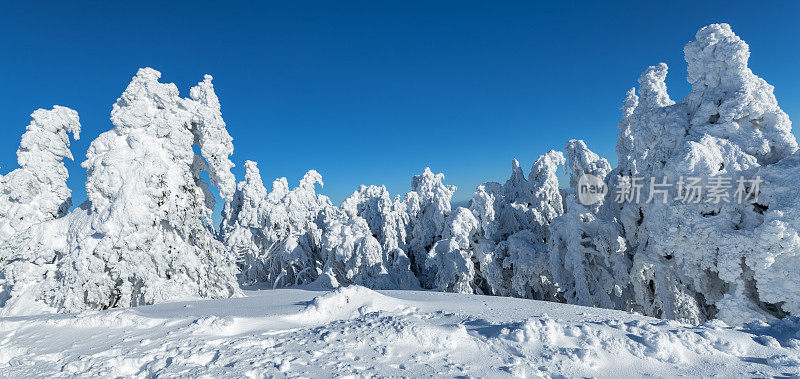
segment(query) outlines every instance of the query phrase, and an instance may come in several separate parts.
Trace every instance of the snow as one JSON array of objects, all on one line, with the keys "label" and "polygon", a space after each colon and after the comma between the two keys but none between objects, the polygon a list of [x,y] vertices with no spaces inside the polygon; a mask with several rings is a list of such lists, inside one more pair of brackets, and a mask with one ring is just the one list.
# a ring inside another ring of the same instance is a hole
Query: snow
[{"label": "snow", "polygon": [[[696,323],[715,318],[734,324],[754,319],[768,320],[791,312],[798,294],[785,276],[795,264],[795,244],[775,241],[790,241],[798,234],[783,215],[794,210],[790,202],[778,201],[765,206],[763,198],[756,205],[753,201],[721,203],[689,203],[672,200],[667,202],[608,204],[601,211],[602,219],[616,224],[626,244],[626,253],[632,257],[629,275],[615,279],[618,283],[629,282],[629,306],[617,308],[634,309],[648,315]],[[615,175],[637,176],[678,183],[685,178],[696,177],[709,184],[715,177],[754,178],[781,170],[761,186],[765,192],[781,192],[788,188],[798,147],[788,117],[778,106],[772,87],[748,69],[749,47],[725,24],[714,24],[701,29],[684,49],[692,91],[679,102],[670,101],[664,82],[668,69],[664,63],[648,68],[639,79],[639,97],[629,91],[624,105],[618,146],[619,164],[609,181],[612,194],[618,186]]]},{"label": "snow", "polygon": [[[209,74],[184,97],[153,68],[140,69],[111,110],[112,129],[95,138],[85,156],[87,201],[72,211],[64,158],[71,158],[69,133],[77,139],[81,130],[77,112],[64,107],[35,111],[17,152],[19,167],[0,178],[0,367],[10,376],[200,376],[316,376],[373,374],[383,376],[615,376],[628,375],[757,376],[800,376],[800,283],[793,278],[800,269],[800,201],[796,195],[800,156],[789,118],[780,108],[771,86],[748,69],[749,48],[726,23],[702,28],[684,48],[692,91],[678,102],[670,99],[666,85],[668,68],[664,62],[647,68],[624,98],[617,145],[617,168],[579,139],[540,156],[526,173],[515,158],[508,181],[480,184],[466,208],[450,205],[455,188],[428,168],[411,178],[411,192],[393,196],[384,186],[362,185],[338,206],[320,192],[324,178],[310,169],[293,189],[285,178],[276,178],[268,192],[256,162],[246,160],[244,181],[238,182],[231,172],[233,145]],[[707,185],[738,177],[756,180],[738,189],[752,191],[759,183],[760,193],[741,202],[685,201],[687,183]],[[618,202],[613,195],[631,183],[631,177],[679,185],[657,197],[656,189],[644,185],[638,201]],[[587,204],[581,183],[589,178],[609,193]],[[209,223],[217,189],[225,203],[219,233]],[[569,188],[561,188],[557,173],[563,168],[569,176]]]},{"label": "snow", "polygon": [[[72,212],[59,218],[44,221],[19,231],[0,249],[5,260],[0,277],[4,305],[0,313],[10,315],[134,306],[186,299],[229,297],[240,294],[232,255],[216,238],[215,231],[204,221],[210,218],[213,197],[200,177],[192,145],[197,141],[211,163],[211,178],[217,178],[221,189],[232,177],[229,172],[231,165],[227,158],[232,149],[212,147],[229,145],[230,140],[219,117],[219,105],[208,77],[190,92],[199,100],[181,98],[175,84],[159,83],[160,73],[152,68],[140,69],[110,112],[113,129],[102,134],[90,145],[83,167],[87,169],[87,201]],[[77,115],[68,114],[73,122],[77,124]],[[28,145],[24,137],[20,151]],[[67,138],[62,130],[62,144]],[[60,151],[58,157],[69,156]]]},{"label": "snow", "polygon": [[352,285],[332,291],[302,289],[248,290],[243,298],[173,303],[126,309],[0,319],[0,368],[5,376],[119,376],[132,377],[171,376],[252,377],[276,376],[305,377],[356,376],[422,376],[557,377],[682,376],[788,376],[800,374],[800,321],[796,318],[732,328],[719,321],[693,326],[616,311],[529,300],[449,293],[395,290],[378,292]]},{"label": "snow", "polygon": [[337,208],[326,196],[317,194],[315,184],[323,185],[321,174],[311,169],[295,189],[289,190],[285,177],[276,179],[269,194],[264,188],[256,163],[247,161],[245,180],[238,185],[232,201],[226,204],[221,225],[221,239],[237,256],[241,282],[245,284],[267,283],[276,288],[312,283],[324,287],[357,284],[376,289],[405,289],[436,286],[433,282],[438,268],[428,261],[428,253],[436,240],[441,237],[455,187],[444,185],[444,174],[435,174],[428,168],[412,178],[412,190],[403,197],[392,198],[384,186],[361,186]]},{"label": "snow", "polygon": [[33,119],[22,136],[17,155],[20,168],[14,170],[4,176],[0,176],[0,239],[0,243],[4,243],[16,233],[38,223],[65,215],[72,204],[71,192],[66,183],[68,176],[67,170],[63,163],[64,158],[73,159],[69,146],[69,132],[78,140],[81,126],[77,112],[63,106],[56,106],[51,110],[38,109],[31,115]]}]

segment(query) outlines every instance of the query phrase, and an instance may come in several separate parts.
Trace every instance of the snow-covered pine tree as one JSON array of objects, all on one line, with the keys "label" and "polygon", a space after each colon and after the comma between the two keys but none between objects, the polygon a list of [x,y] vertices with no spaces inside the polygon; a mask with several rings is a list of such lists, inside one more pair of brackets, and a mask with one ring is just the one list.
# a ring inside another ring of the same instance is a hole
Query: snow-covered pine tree
[{"label": "snow-covered pine tree", "polygon": [[265,233],[265,217],[264,213],[266,209],[263,205],[266,201],[268,192],[264,186],[256,162],[247,160],[244,165],[245,169],[245,180],[239,183],[230,201],[226,201],[222,211],[222,222],[220,226],[220,239],[224,244],[234,255],[240,268],[240,283],[252,283],[257,281],[265,270],[265,262],[257,258],[262,254],[263,246],[268,246],[267,237]]},{"label": "snow-covered pine tree", "polygon": [[317,224],[319,212],[332,205],[326,196],[316,194],[315,185],[323,185],[322,176],[314,170],[308,171],[295,189],[290,190],[286,178],[275,179],[269,194],[265,189],[256,163],[249,161],[245,164],[246,172],[245,181],[239,183],[232,202],[225,204],[221,229],[223,242],[237,255],[241,271],[240,280],[244,284],[267,283],[275,287],[310,283],[316,280],[321,271],[322,265],[319,246],[322,236],[322,231]]},{"label": "snow-covered pine tree", "polygon": [[397,196],[392,200],[385,187],[369,186],[362,186],[345,200],[340,208],[328,207],[320,215],[319,224],[323,230],[321,252],[324,258],[323,277],[324,283],[357,284],[376,289],[396,289],[419,288],[419,282],[412,272],[409,259],[404,249],[407,245],[407,229],[410,222],[405,203],[401,202]]},{"label": "snow-covered pine tree", "polygon": [[[246,180],[238,185],[236,193],[223,210],[222,237],[226,245],[238,255],[242,284],[267,283],[274,287],[313,283],[329,287],[355,283],[372,288],[418,288],[419,284],[410,269],[410,261],[406,252],[413,226],[407,211],[407,205],[397,197],[392,199],[385,187],[362,186],[338,207],[333,206],[327,197],[316,194],[314,184],[322,184],[322,177],[315,171],[309,171],[298,187],[290,191],[284,177],[275,181],[268,195],[264,189],[255,162],[247,162]],[[415,191],[410,197],[418,199]]]},{"label": "snow-covered pine tree", "polygon": [[513,159],[511,178],[504,184],[489,182],[478,187],[468,209],[461,208],[449,213],[441,239],[434,244],[427,257],[427,266],[432,274],[434,288],[447,291],[501,295],[553,300],[556,292],[548,278],[547,242],[549,237],[548,224],[563,212],[563,201],[556,174],[559,165],[564,165],[564,156],[559,152],[552,151],[536,160],[527,179],[518,162]]},{"label": "snow-covered pine tree", "polygon": [[601,205],[608,200],[609,195],[593,204],[582,204],[577,197],[578,185],[581,176],[588,174],[604,181],[611,170],[611,165],[589,149],[582,140],[570,140],[565,147],[565,154],[570,175],[570,186],[573,192],[566,197],[566,212],[555,218],[549,226],[550,233],[549,248],[549,271],[559,293],[558,297],[567,303],[608,308],[627,309],[629,296],[628,291],[630,259],[625,252],[626,246],[619,225],[613,220],[609,221],[598,216],[597,212]]},{"label": "snow-covered pine tree", "polygon": [[[232,256],[218,240],[209,224],[211,199],[200,176],[201,168],[205,167],[226,196],[231,196],[229,168],[230,138],[224,128],[210,76],[193,88],[191,99],[181,98],[176,85],[159,83],[159,71],[147,68],[140,70],[113,107],[110,118],[115,128],[100,135],[90,146],[84,166],[88,172],[86,187],[88,200],[77,209],[63,218],[39,224],[13,237],[7,249],[13,253],[12,265],[5,270],[2,285],[11,298],[6,304],[6,313],[32,312],[31,304],[35,303],[39,310],[73,311],[142,305],[181,299],[230,297],[240,293],[235,277],[236,271]],[[199,164],[192,147],[196,142],[209,166]]]},{"label": "snow-covered pine tree", "polygon": [[482,293],[547,300],[555,300],[556,291],[549,278],[547,242],[549,238],[548,224],[564,212],[563,199],[556,174],[559,166],[566,164],[562,152],[551,151],[537,158],[526,180],[518,161],[512,160],[512,176],[504,185],[489,183],[479,186],[470,204],[470,208],[478,221],[478,242],[475,251],[480,273],[478,286]]},{"label": "snow-covered pine tree", "polygon": [[427,166],[422,174],[416,175],[412,178],[412,190],[406,194],[404,201],[407,207],[411,226],[407,253],[410,260],[412,269],[424,288],[434,288],[436,269],[426,264],[429,252],[437,240],[441,239],[444,231],[446,219],[451,210],[451,198],[457,187],[444,184],[444,173],[434,174]]},{"label": "snow-covered pine tree", "polygon": [[69,132],[78,140],[81,126],[77,112],[63,106],[54,106],[52,110],[38,109],[31,115],[32,119],[21,139],[17,154],[19,167],[4,176],[0,175],[0,245],[5,244],[12,235],[38,223],[60,217],[67,213],[72,204],[70,190],[67,186],[68,171],[63,162],[64,158],[73,159],[70,149]]},{"label": "snow-covered pine tree", "polygon": [[435,242],[428,255],[425,265],[435,273],[434,288],[440,291],[462,293],[471,293],[480,292],[476,284],[475,256],[474,251],[477,238],[478,222],[470,210],[459,206],[447,216],[447,223],[441,239]]},{"label": "snow-covered pine tree", "polygon": [[[688,202],[678,199],[687,192],[671,191],[669,200],[646,202],[649,196],[645,185],[642,201],[604,207],[605,217],[620,219],[633,261],[631,272],[634,307],[645,314],[695,323],[714,317],[733,323],[755,318],[767,318],[798,311],[796,301],[800,287],[787,285],[783,275],[797,265],[796,244],[785,243],[797,237],[797,229],[783,212],[791,212],[794,203],[785,196],[794,186],[784,180],[798,147],[788,117],[778,106],[771,86],[748,69],[749,47],[725,24],[714,24],[701,29],[684,49],[692,91],[678,104],[669,99],[664,82],[667,68],[663,63],[646,70],[639,79],[639,99],[628,93],[618,146],[619,166],[612,175],[634,176],[672,183],[686,183],[688,178],[702,178],[701,187],[730,178],[732,195],[738,178],[755,179],[759,174],[772,177],[762,184],[763,191],[773,193],[760,202],[708,201],[706,194],[700,202]],[[621,187],[617,180],[611,180],[611,192]],[[785,174],[776,173],[779,166]]]}]

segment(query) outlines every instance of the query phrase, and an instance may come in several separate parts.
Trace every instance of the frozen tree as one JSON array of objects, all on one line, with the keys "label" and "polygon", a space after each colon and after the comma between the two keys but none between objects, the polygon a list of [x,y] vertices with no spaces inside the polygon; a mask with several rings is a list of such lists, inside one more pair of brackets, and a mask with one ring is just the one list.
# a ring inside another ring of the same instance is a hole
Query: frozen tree
[{"label": "frozen tree", "polygon": [[[374,288],[388,289],[393,288],[419,288],[419,282],[411,271],[411,261],[407,254],[411,224],[406,203],[400,200],[399,195],[392,198],[384,186],[362,186],[343,202],[340,208],[343,214],[338,220],[346,220],[345,225],[364,234],[368,233],[363,228],[360,220],[364,220],[369,229],[369,234],[379,242],[381,249],[378,273],[359,280],[358,284]],[[344,241],[335,237],[326,239],[327,244],[322,246],[338,246],[331,241]],[[338,230],[342,230],[342,226],[337,226]],[[333,233],[325,236],[332,237]]]},{"label": "frozen tree", "polygon": [[[198,183],[197,161],[192,146],[197,141],[206,149],[204,159],[211,162],[210,176],[224,189],[231,176],[225,173],[232,165],[227,159],[230,150],[215,148],[231,143],[219,114],[219,105],[208,77],[191,91],[196,99],[180,98],[176,85],[159,83],[159,71],[146,68],[139,71],[112,109],[111,118],[114,128],[92,142],[83,165],[87,170],[87,202],[70,214],[54,221],[41,223],[14,237],[7,249],[13,253],[13,264],[4,271],[4,288],[11,293],[32,297],[35,302],[60,311],[135,306],[181,299],[230,297],[239,294],[233,257],[218,240],[207,221],[210,217],[209,196]],[[12,304],[23,305],[29,298]]]},{"label": "frozen tree", "polygon": [[412,268],[420,281],[421,285],[426,288],[432,288],[435,275],[435,270],[426,264],[428,253],[436,241],[442,238],[446,218],[451,210],[451,198],[457,187],[443,184],[444,174],[433,174],[430,168],[426,167],[423,173],[412,178],[412,190],[406,194],[405,200],[411,225],[408,248],[408,255],[412,264]]},{"label": "frozen tree", "polygon": [[78,114],[73,110],[60,106],[56,106],[51,110],[38,109],[31,115],[33,119],[22,136],[17,154],[19,167],[4,176],[0,176],[0,244],[4,244],[14,234],[32,225],[66,215],[71,205],[71,192],[67,185],[68,172],[63,163],[64,158],[74,159],[69,149],[70,143],[68,133],[72,133],[75,139],[79,139],[80,127]]},{"label": "frozen tree", "polygon": [[322,177],[315,171],[309,171],[298,187],[290,191],[284,178],[276,180],[269,195],[264,189],[255,162],[246,162],[246,180],[239,184],[232,201],[227,203],[223,212],[222,239],[238,255],[242,282],[247,284],[265,282],[277,287],[313,283],[329,287],[356,283],[372,288],[418,288],[418,282],[410,270],[410,261],[406,253],[409,219],[405,204],[397,198],[392,199],[385,187],[362,186],[338,207],[333,206],[328,198],[315,193],[315,184],[322,184]]},{"label": "frozen tree", "polygon": [[223,214],[222,237],[228,247],[236,253],[241,271],[241,282],[247,284],[265,282],[275,287],[296,285],[313,282],[321,272],[322,264],[319,249],[323,231],[317,225],[318,214],[324,209],[332,206],[328,197],[316,194],[315,185],[323,185],[322,176],[314,170],[308,171],[301,180],[298,187],[290,190],[286,178],[279,178],[274,181],[267,195],[255,162],[246,162],[246,181],[239,183],[233,202],[226,204]]},{"label": "frozen tree", "polygon": [[241,269],[240,275],[245,283],[254,281],[265,271],[264,262],[257,258],[262,255],[262,249],[268,245],[264,224],[266,207],[263,206],[267,198],[267,191],[263,184],[256,161],[245,161],[245,181],[238,183],[235,193],[230,200],[226,202],[222,212],[222,222],[220,226],[220,237],[225,245],[236,257]]},{"label": "frozen tree", "polygon": [[341,204],[341,208],[351,217],[359,216],[365,219],[373,236],[378,239],[384,250],[389,251],[400,248],[404,252],[407,248],[408,230],[410,226],[410,220],[406,204],[396,195],[393,199],[384,186],[362,186]]},{"label": "frozen tree", "polygon": [[[187,103],[193,107],[192,131],[195,137],[194,145],[199,147],[202,157],[196,157],[195,161],[205,163],[199,167],[209,173],[211,184],[218,187],[221,197],[226,200],[230,200],[236,188],[236,180],[230,169],[235,165],[229,159],[233,152],[233,145],[231,136],[227,132],[226,125],[222,118],[219,100],[214,90],[211,75],[205,75],[204,80],[190,90],[190,98],[195,101]],[[209,199],[210,206],[213,210],[213,194],[207,193],[206,197]],[[196,178],[201,170],[195,169]]]},{"label": "frozen tree", "polygon": [[[677,190],[678,183],[684,185],[687,178],[699,178],[705,187],[726,178],[768,176],[776,162],[789,171],[791,164],[780,162],[798,151],[788,117],[778,106],[771,87],[747,67],[749,47],[724,24],[715,24],[701,29],[694,40],[684,48],[692,90],[681,102],[669,101],[664,83],[666,64],[650,67],[641,77],[638,100],[629,93],[621,124],[618,174],[665,180],[677,184],[666,200],[654,199],[645,191],[640,202],[626,203],[616,211],[611,209],[605,217],[616,217],[621,223],[633,262],[631,273],[634,307],[646,314],[696,323],[715,317],[734,323],[748,319],[778,316],[794,311],[792,304],[798,293],[775,280],[775,272],[790,270],[794,253],[790,245],[776,242],[774,227],[782,228],[778,235],[791,235],[796,232],[784,215],[788,208],[772,212],[773,206],[760,203],[712,202],[706,197],[697,203],[677,200],[687,192]],[[767,202],[774,200],[783,205],[791,204],[778,200],[785,180],[775,176],[763,188],[775,185]],[[611,181],[612,192],[621,186],[617,181]],[[764,223],[771,216],[772,224]]]},{"label": "frozen tree", "polygon": [[[375,289],[394,289],[419,288],[419,283],[410,268],[410,261],[403,250],[397,247],[390,247],[382,244],[371,229],[366,219],[340,208],[330,207],[322,212],[320,222],[323,230],[321,248],[324,259],[323,275],[320,284],[348,285],[356,284]],[[361,194],[357,192],[348,201]],[[378,235],[384,235],[382,230]]]},{"label": "frozen tree", "polygon": [[547,262],[547,242],[549,238],[549,223],[564,211],[563,200],[556,175],[559,166],[565,163],[564,154],[552,151],[536,159],[526,180],[518,161],[512,160],[512,177],[503,185],[496,183],[487,183],[479,186],[471,202],[470,208],[478,222],[477,241],[474,251],[478,268],[476,288],[482,293],[540,299],[554,300],[554,289],[549,278]]},{"label": "frozen tree", "polygon": [[429,254],[425,265],[435,271],[434,288],[440,291],[463,293],[476,293],[474,253],[474,246],[476,242],[476,234],[478,227],[478,222],[470,210],[460,207],[450,213],[447,219],[448,223],[441,240],[436,241]]},{"label": "frozen tree", "polygon": [[593,175],[603,181],[611,170],[610,164],[589,149],[582,140],[570,140],[565,147],[565,154],[570,173],[570,186],[574,193],[567,196],[566,212],[553,220],[549,227],[550,232],[549,249],[549,269],[562,301],[581,305],[623,309],[627,308],[630,259],[625,252],[626,246],[617,223],[599,218],[596,213],[602,201],[595,204],[581,204],[576,197],[579,178],[585,174]]}]

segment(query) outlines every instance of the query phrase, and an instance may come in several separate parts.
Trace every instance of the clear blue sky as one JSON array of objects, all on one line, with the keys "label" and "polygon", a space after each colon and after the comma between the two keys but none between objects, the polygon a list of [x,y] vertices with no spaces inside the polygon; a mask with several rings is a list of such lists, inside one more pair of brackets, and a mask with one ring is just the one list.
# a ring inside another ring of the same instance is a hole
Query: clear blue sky
[{"label": "clear blue sky", "polygon": [[163,81],[175,82],[183,94],[206,73],[212,74],[229,132],[234,137],[235,176],[242,181],[244,160],[258,160],[265,183],[284,175],[294,186],[308,168],[322,172],[326,185],[322,192],[338,203],[361,184],[385,184],[395,194],[409,190],[411,176],[429,166],[459,188],[454,200],[468,199],[480,182],[507,180],[515,156],[527,170],[539,154],[562,147],[570,138],[583,138],[593,150],[615,162],[614,149],[622,99],[644,68],[664,61],[671,67],[668,83],[672,99],[680,99],[688,91],[682,49],[700,27],[713,22],[728,22],[751,46],[751,69],[774,86],[781,106],[796,121],[800,116],[800,2],[671,2],[585,5],[571,2],[539,4],[532,2],[381,1],[241,3],[231,2],[92,2],[81,5],[58,2],[37,3],[0,1],[0,124],[4,137],[0,142],[0,173],[16,168],[15,150],[33,109],[59,104],[78,110],[83,127],[82,138],[71,147],[77,161],[68,163],[75,205],[84,200],[85,171],[79,165],[90,142],[112,126],[108,119],[111,106],[139,67],[150,66],[163,72]]}]

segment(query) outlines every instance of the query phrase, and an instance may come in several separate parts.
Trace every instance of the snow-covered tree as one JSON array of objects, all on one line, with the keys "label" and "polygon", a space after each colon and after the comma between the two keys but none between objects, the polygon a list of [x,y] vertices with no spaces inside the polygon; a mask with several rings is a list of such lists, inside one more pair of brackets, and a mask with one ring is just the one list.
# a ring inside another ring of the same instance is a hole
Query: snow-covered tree
[{"label": "snow-covered tree", "polygon": [[393,199],[384,186],[362,186],[343,202],[338,212],[330,209],[322,215],[320,222],[324,229],[322,251],[328,258],[326,264],[328,268],[339,267],[336,280],[344,284],[354,283],[377,289],[419,288],[419,282],[411,270],[411,262],[407,252],[410,225],[411,221],[407,212],[407,205],[396,195]]},{"label": "snow-covered tree", "polygon": [[314,170],[308,171],[295,189],[290,190],[285,177],[274,180],[270,193],[266,193],[257,167],[254,162],[246,162],[246,181],[239,183],[233,202],[227,203],[223,212],[222,238],[226,245],[236,253],[241,271],[241,282],[247,284],[262,282],[275,286],[288,286],[313,282],[321,272],[319,246],[323,232],[316,224],[319,212],[332,205],[326,196],[316,194],[315,184],[323,185],[322,176]]},{"label": "snow-covered tree", "polygon": [[[636,176],[674,183],[685,183],[686,178],[700,178],[704,187],[729,177],[734,181],[741,176],[750,179],[776,171],[771,167],[778,162],[786,169],[791,164],[779,162],[797,152],[797,146],[788,117],[778,106],[771,86],[748,69],[749,50],[747,44],[734,34],[727,24],[715,24],[701,29],[694,40],[684,48],[692,90],[681,102],[675,103],[669,99],[664,82],[667,68],[664,63],[650,68],[639,78],[639,101],[629,93],[618,148],[620,164],[615,174]],[[622,224],[633,261],[631,272],[634,305],[645,314],[695,323],[714,317],[730,322],[775,316],[794,311],[790,305],[799,292],[767,278],[775,278],[775,272],[786,272],[795,263],[790,259],[777,264],[776,258],[795,255],[792,248],[779,242],[766,247],[765,241],[775,241],[773,227],[781,223],[786,229],[778,234],[795,233],[784,217],[785,208],[772,213],[770,207],[761,203],[714,202],[704,198],[699,203],[676,200],[687,191],[678,192],[676,188],[666,201],[643,201],[651,195],[643,191],[642,201],[624,204],[619,211],[610,210],[606,217],[617,217]],[[787,191],[783,179],[775,176],[775,181],[761,185],[766,190],[774,182],[773,192]],[[765,225],[767,212],[774,217],[773,225]],[[620,185],[611,180],[612,192]]]},{"label": "snow-covered tree", "polygon": [[232,165],[228,160],[230,140],[220,116],[218,101],[208,76],[191,91],[193,99],[181,98],[176,85],[159,83],[159,71],[146,68],[140,70],[113,107],[110,118],[115,127],[92,142],[83,165],[87,170],[87,202],[65,217],[37,225],[13,237],[13,243],[5,248],[12,253],[13,265],[5,270],[3,287],[10,293],[28,296],[27,301],[12,302],[11,307],[32,301],[59,311],[135,306],[181,299],[230,297],[239,294],[233,257],[217,239],[213,229],[207,222],[212,212],[210,194],[204,190],[192,144],[198,143],[204,159],[211,163],[209,172],[226,197],[231,178],[227,173]]},{"label": "snow-covered tree", "polygon": [[[193,170],[196,184],[203,189],[208,207],[213,210],[215,201],[214,196],[208,188],[209,184],[217,187],[222,198],[227,201],[231,199],[236,188],[236,181],[231,169],[235,166],[229,158],[233,153],[233,147],[232,138],[227,131],[221,112],[221,106],[213,87],[211,75],[205,75],[204,80],[190,89],[190,98],[195,101],[186,103],[194,115],[191,122],[191,130],[194,136],[193,145],[199,148],[201,156],[194,155]],[[208,172],[210,183],[206,183],[199,175],[204,171]]]},{"label": "snow-covered tree", "polygon": [[262,206],[266,201],[268,192],[264,186],[256,162],[246,161],[244,165],[245,169],[245,180],[239,183],[231,200],[226,202],[222,212],[222,222],[220,226],[220,238],[224,244],[236,257],[241,269],[240,278],[245,283],[255,281],[264,272],[263,261],[256,258],[261,255],[263,247],[267,245],[264,224],[266,207]]},{"label": "snow-covered tree", "polygon": [[397,197],[392,199],[385,187],[362,186],[338,207],[333,206],[327,197],[316,194],[314,184],[322,184],[322,177],[315,171],[309,171],[296,189],[289,191],[285,177],[274,181],[271,193],[266,195],[255,163],[248,162],[245,182],[240,183],[232,201],[227,204],[223,212],[222,240],[238,255],[242,282],[247,284],[264,282],[276,287],[313,283],[324,286],[358,284],[373,288],[419,288],[419,282],[411,271],[410,262],[406,250],[409,243],[411,224],[406,204]]},{"label": "snow-covered tree", "polygon": [[594,204],[581,204],[576,196],[579,180],[583,174],[590,174],[603,181],[611,170],[610,164],[589,149],[582,140],[570,140],[565,147],[565,154],[570,173],[570,186],[573,190],[566,200],[566,212],[553,220],[549,227],[550,232],[549,249],[549,269],[562,301],[574,304],[624,309],[628,306],[628,291],[630,259],[625,252],[626,246],[617,223],[598,217],[597,211],[604,201],[602,200]]},{"label": "snow-covered tree", "polygon": [[455,186],[444,184],[444,173],[434,174],[427,166],[423,173],[412,178],[412,190],[406,194],[405,200],[411,225],[408,248],[408,255],[411,261],[413,270],[423,287],[432,289],[435,278],[435,269],[426,264],[429,251],[437,240],[441,239],[444,231],[446,219],[451,210],[451,203],[452,195],[457,190]]},{"label": "snow-covered tree", "polygon": [[447,217],[448,224],[444,231],[443,238],[435,243],[429,253],[425,266],[435,271],[434,288],[440,291],[463,293],[475,293],[477,289],[475,277],[474,246],[476,242],[476,233],[478,229],[478,222],[470,210],[460,206]]},{"label": "snow-covered tree", "polygon": [[341,209],[351,217],[358,216],[366,220],[371,232],[379,241],[386,252],[398,248],[404,251],[407,250],[407,241],[409,236],[410,220],[406,204],[396,195],[393,199],[384,186],[362,186],[341,204]]},{"label": "snow-covered tree", "polygon": [[38,223],[60,217],[66,214],[71,206],[71,192],[67,185],[68,172],[63,163],[64,158],[73,159],[70,149],[69,132],[78,140],[81,126],[77,112],[63,106],[56,106],[51,110],[38,109],[31,115],[33,119],[22,136],[17,154],[19,167],[4,176],[0,175],[0,244],[5,244],[12,235]]},{"label": "snow-covered tree", "polygon": [[373,232],[365,219],[357,215],[353,215],[339,208],[330,207],[321,213],[320,223],[323,230],[321,248],[324,264],[321,284],[345,285],[356,284],[375,289],[396,289],[419,288],[419,284],[410,267],[410,261],[404,251],[398,247],[386,249]]},{"label": "snow-covered tree", "polygon": [[503,185],[489,183],[479,186],[471,204],[471,209],[479,221],[481,242],[476,251],[482,274],[486,281],[487,293],[499,295],[553,300],[547,270],[547,242],[549,238],[548,224],[563,212],[563,199],[556,175],[559,166],[565,165],[565,158],[561,152],[552,151],[539,157],[533,165],[527,179],[515,159],[512,163],[512,177]]}]

